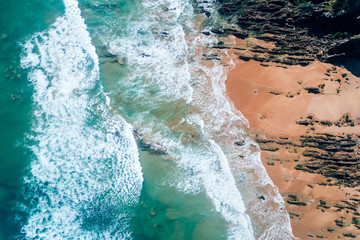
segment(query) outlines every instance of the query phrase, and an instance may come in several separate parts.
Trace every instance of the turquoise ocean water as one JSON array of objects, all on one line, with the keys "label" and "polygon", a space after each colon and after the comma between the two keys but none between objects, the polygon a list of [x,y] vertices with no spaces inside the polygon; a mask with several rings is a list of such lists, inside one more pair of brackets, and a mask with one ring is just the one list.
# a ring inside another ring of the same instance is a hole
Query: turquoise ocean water
[{"label": "turquoise ocean water", "polygon": [[[1,1],[0,28],[1,53],[0,64],[1,107],[0,204],[0,239],[292,239],[289,217],[285,210],[283,201],[261,164],[257,145],[247,134],[247,121],[224,96],[226,73],[233,65],[226,53],[212,50],[210,46],[218,41],[215,35],[202,33],[225,24],[217,15],[215,1],[166,0],[103,0],[25,1],[21,0],[16,2]],[[200,9],[211,13],[210,17],[206,16]]]}]

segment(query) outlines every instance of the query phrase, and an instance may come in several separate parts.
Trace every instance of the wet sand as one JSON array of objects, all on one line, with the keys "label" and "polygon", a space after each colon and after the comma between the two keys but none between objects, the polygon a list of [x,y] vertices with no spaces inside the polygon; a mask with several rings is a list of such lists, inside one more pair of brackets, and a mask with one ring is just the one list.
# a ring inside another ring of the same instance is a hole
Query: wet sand
[{"label": "wet sand", "polygon": [[[357,122],[360,118],[360,80],[345,69],[321,62],[316,62],[305,67],[299,66],[287,66],[276,64],[264,64],[251,60],[246,62],[238,59],[231,49],[229,53],[235,63],[235,68],[228,73],[226,84],[226,89],[228,96],[238,110],[240,110],[249,121],[251,132],[259,142],[262,152],[261,157],[270,177],[278,188],[286,203],[291,219],[294,235],[303,239],[325,238],[330,239],[342,239],[347,236],[354,237],[360,237],[359,225],[353,219],[359,210],[359,188],[350,187],[338,183],[338,179],[297,169],[295,165],[307,161],[304,155],[304,148],[298,140],[303,136],[317,136],[324,133],[333,135],[360,134],[360,126]],[[344,115],[348,115],[353,121],[352,125],[345,123],[341,120]]]}]

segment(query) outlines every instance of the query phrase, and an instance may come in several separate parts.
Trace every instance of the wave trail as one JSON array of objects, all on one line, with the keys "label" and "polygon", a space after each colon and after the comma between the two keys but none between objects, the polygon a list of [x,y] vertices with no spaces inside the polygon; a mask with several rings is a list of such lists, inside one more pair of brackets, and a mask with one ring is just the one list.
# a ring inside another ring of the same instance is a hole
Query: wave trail
[{"label": "wave trail", "polygon": [[34,88],[34,114],[31,133],[28,134],[28,144],[33,154],[30,173],[25,179],[25,206],[29,214],[29,218],[23,230],[27,239],[41,238],[48,239],[130,239],[129,221],[133,214],[131,208],[137,205],[142,185],[142,176],[137,147],[130,126],[119,116],[111,114],[106,105],[106,98],[97,82],[99,78],[99,62],[77,2],[73,0],[64,0],[65,14],[57,19],[55,23],[46,31],[34,34],[24,45],[24,53],[21,60],[22,66],[30,71],[28,77]]}]

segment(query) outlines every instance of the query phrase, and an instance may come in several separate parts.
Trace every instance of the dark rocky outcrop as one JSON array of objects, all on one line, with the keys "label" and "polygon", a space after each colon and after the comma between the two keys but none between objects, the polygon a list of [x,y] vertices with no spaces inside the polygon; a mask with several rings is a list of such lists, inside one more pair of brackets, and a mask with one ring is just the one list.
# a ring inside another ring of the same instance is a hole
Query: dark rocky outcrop
[{"label": "dark rocky outcrop", "polygon": [[[251,49],[253,53],[268,53],[266,57],[260,58],[255,54],[250,56],[246,55],[239,55],[239,58],[246,60],[252,59],[264,62],[270,62],[281,63],[291,65],[297,64],[306,65],[315,60],[318,60],[341,64],[350,57],[354,60],[360,61],[359,47],[360,29],[360,0],[338,0],[334,1],[324,0],[315,0],[311,1],[297,0],[218,0],[218,12],[231,23],[233,27],[227,28],[217,28],[212,30],[213,33],[225,36],[231,34],[239,38],[244,39],[250,36],[275,44],[275,48],[271,49]],[[223,45],[218,45],[217,48],[227,48]]]},{"label": "dark rocky outcrop", "polygon": [[360,136],[355,134],[339,135],[334,135],[326,133],[316,133],[318,134],[302,135],[298,141],[291,141],[284,139],[269,140],[261,139],[256,139],[263,151],[277,152],[282,146],[287,146],[288,149],[291,148],[301,156],[301,157],[294,169],[320,174],[326,177],[335,179],[337,184],[350,187],[354,187],[360,185],[360,153],[359,140]]},{"label": "dark rocky outcrop", "polygon": [[318,125],[328,127],[332,126],[341,127],[352,127],[360,125],[360,119],[352,117],[351,114],[344,114],[336,121],[321,120],[312,115],[308,115],[306,118],[302,118],[298,121],[296,123],[300,125],[307,126],[314,126]]},{"label": "dark rocky outcrop", "polygon": [[302,154],[306,160],[302,163],[297,165],[295,169],[321,174],[327,177],[331,177],[337,179],[341,184],[352,187],[360,185],[360,159],[359,154],[360,150],[358,144],[359,136],[354,134],[349,134],[345,136],[341,135],[321,134],[317,134],[312,136],[301,136],[300,141],[301,145],[304,150]]},{"label": "dark rocky outcrop", "polygon": [[308,205],[304,202],[298,199],[298,196],[291,194],[289,194],[286,202],[289,204],[299,206],[305,206]]}]

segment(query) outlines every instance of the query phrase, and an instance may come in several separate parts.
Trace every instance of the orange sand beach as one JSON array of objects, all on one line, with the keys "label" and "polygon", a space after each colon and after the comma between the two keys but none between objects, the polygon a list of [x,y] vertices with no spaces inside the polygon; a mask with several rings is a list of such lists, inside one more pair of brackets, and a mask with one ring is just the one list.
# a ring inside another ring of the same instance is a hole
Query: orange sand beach
[{"label": "orange sand beach", "polygon": [[[229,98],[235,106],[248,119],[252,133],[262,149],[262,161],[270,177],[278,188],[284,199],[290,216],[294,235],[303,239],[311,239],[324,238],[329,239],[360,238],[360,227],[357,220],[358,216],[360,196],[359,187],[349,186],[349,183],[336,177],[329,177],[327,172],[321,170],[321,161],[316,160],[314,165],[308,155],[327,154],[323,149],[310,146],[304,139],[323,137],[331,139],[359,136],[360,132],[360,82],[358,78],[343,68],[320,62],[315,62],[305,67],[274,64],[265,65],[251,60],[246,62],[238,59],[234,52],[229,52],[235,63],[235,68],[228,73],[226,84],[226,90]],[[309,161],[313,164],[304,170],[296,165],[301,164],[308,166]],[[355,151],[350,153],[357,157],[359,153]],[[346,174],[347,169],[338,168]]]}]

